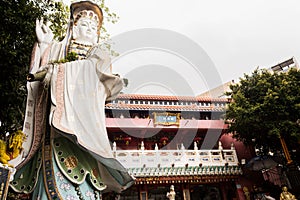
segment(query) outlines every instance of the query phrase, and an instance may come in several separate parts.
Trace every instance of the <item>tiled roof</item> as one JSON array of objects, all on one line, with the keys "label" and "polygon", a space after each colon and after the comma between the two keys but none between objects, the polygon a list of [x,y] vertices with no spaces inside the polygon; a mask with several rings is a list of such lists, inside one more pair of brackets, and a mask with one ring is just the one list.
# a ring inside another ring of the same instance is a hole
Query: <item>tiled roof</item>
[{"label": "tiled roof", "polygon": [[196,97],[190,96],[177,96],[159,95],[153,95],[135,94],[119,94],[117,98],[120,99],[142,100],[156,100],[175,101],[188,101],[207,102],[228,102],[228,99],[226,98],[214,98],[203,96]]},{"label": "tiled roof", "polygon": [[187,105],[162,105],[142,104],[129,104],[121,103],[115,104],[109,103],[105,105],[105,108],[110,109],[117,109],[136,110],[154,110],[173,111],[225,111],[225,107],[211,106],[207,106]]},{"label": "tiled roof", "polygon": [[227,175],[241,175],[242,171],[240,167],[238,166],[191,166],[189,167],[155,167],[133,168],[129,168],[128,170],[129,174],[130,174],[135,177],[146,177],[169,176],[167,177],[174,176],[185,176],[204,175],[209,175],[207,176],[214,175],[214,176],[218,175],[222,176]]}]

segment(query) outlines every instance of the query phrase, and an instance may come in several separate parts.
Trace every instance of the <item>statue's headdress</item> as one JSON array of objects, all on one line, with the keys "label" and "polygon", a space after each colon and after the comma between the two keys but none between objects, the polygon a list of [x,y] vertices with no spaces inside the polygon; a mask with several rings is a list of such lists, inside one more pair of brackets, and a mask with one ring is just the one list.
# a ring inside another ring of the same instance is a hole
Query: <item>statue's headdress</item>
[{"label": "statue's headdress", "polygon": [[99,32],[102,24],[103,18],[103,13],[99,5],[91,1],[87,1],[87,0],[85,1],[76,1],[71,3],[70,10],[71,14],[71,18],[75,24],[80,17],[87,17],[97,21],[98,27],[98,34]]}]

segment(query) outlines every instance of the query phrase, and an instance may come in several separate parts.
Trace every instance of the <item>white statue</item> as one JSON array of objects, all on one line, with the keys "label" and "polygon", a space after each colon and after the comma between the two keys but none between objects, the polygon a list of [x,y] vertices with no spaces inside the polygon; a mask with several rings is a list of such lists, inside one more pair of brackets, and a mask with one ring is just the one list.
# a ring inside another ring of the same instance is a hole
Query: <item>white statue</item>
[{"label": "white statue", "polygon": [[169,200],[175,200],[175,198],[176,194],[174,189],[174,185],[171,185],[170,188],[170,192],[167,192],[167,195],[166,195]]},{"label": "white statue", "polygon": [[[100,48],[98,43],[103,17],[102,11],[98,5],[90,1],[81,1],[72,3],[70,9],[71,13],[69,27],[65,39],[60,42],[53,41],[53,35],[48,26],[44,25],[42,20],[37,20],[36,32],[38,40],[33,53],[28,86],[28,95],[26,113],[23,131],[28,137],[28,142],[23,145],[26,153],[24,160],[17,166],[18,170],[12,183],[12,187],[16,192],[33,193],[33,199],[60,199],[87,198],[92,195],[99,200],[101,191],[114,191],[118,193],[131,186],[134,182],[133,178],[128,174],[126,170],[113,156],[106,130],[104,108],[105,102],[117,97],[123,86],[123,79],[112,73],[109,55]],[[67,60],[71,52],[78,57],[75,61]]]}]

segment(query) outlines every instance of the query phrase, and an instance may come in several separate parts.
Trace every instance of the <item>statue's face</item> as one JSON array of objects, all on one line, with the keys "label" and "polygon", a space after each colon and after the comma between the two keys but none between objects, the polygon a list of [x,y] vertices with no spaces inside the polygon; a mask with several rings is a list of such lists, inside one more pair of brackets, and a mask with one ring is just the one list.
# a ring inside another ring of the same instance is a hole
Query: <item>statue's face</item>
[{"label": "statue's face", "polygon": [[76,35],[75,40],[79,42],[90,44],[94,44],[97,43],[98,38],[97,27],[97,23],[96,21],[86,17],[81,17],[83,18],[80,18],[74,28],[76,29]]}]

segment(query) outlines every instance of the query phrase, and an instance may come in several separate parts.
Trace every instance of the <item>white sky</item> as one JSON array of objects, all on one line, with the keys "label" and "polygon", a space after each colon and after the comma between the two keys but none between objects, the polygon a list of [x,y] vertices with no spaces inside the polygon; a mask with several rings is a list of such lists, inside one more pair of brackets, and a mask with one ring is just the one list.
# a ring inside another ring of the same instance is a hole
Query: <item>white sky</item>
[{"label": "white sky", "polygon": [[[300,0],[191,0],[182,1],[174,0],[106,0],[107,6],[120,17],[118,23],[105,25],[112,37],[116,36],[125,32],[143,28],[155,28],[171,30],[177,32],[186,36],[201,46],[211,59],[221,77],[223,83],[233,79],[237,80],[245,73],[249,74],[258,66],[261,68],[268,68],[293,56],[300,62]],[[114,68],[118,71],[127,64],[120,62],[114,63]],[[198,94],[206,90],[198,87],[194,92]],[[136,94],[143,90],[136,89]],[[162,61],[162,65],[168,65]],[[172,88],[166,89],[170,92]]]}]

